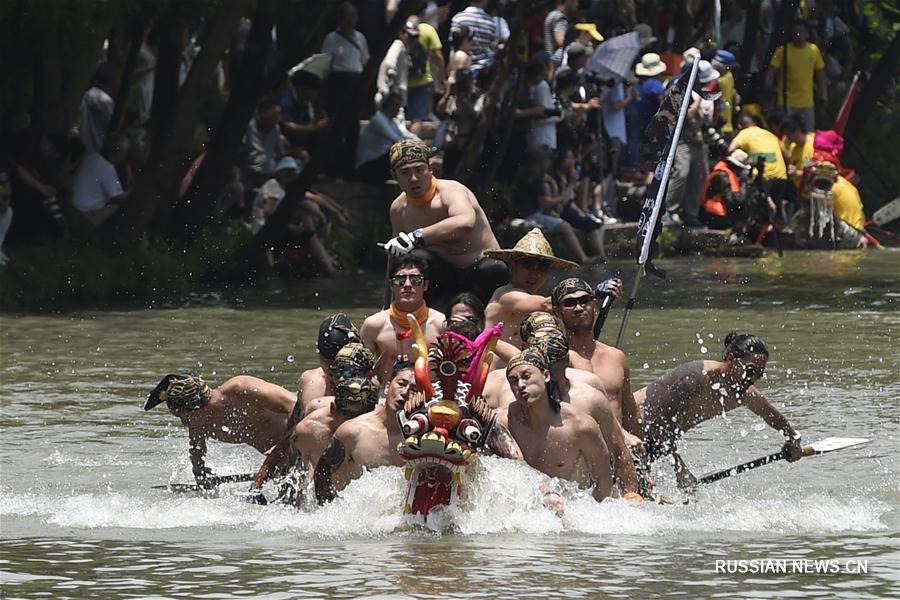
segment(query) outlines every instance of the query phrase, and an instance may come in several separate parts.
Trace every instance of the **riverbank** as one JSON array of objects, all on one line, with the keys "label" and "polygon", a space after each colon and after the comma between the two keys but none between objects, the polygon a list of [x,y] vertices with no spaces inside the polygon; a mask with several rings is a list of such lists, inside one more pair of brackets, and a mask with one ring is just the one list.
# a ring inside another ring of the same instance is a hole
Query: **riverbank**
[{"label": "riverbank", "polygon": [[[188,297],[227,291],[231,286],[208,281],[207,275],[250,238],[248,230],[237,222],[228,225],[208,227],[189,248],[176,248],[162,238],[153,237],[139,247],[122,254],[110,254],[92,231],[82,228],[66,239],[49,244],[14,248],[10,264],[0,268],[0,311],[46,311],[102,307],[170,305],[179,303]],[[322,180],[313,188],[333,197],[349,210],[352,218],[350,226],[328,225],[328,245],[344,267],[343,276],[353,278],[361,272],[383,273],[386,256],[375,245],[390,238],[388,207],[398,191],[394,184],[363,184]],[[660,257],[667,258],[694,256],[760,258],[772,253],[775,249],[748,244],[736,245],[729,243],[726,232],[711,230],[687,230],[678,226],[664,226],[658,238]],[[304,253],[285,254],[274,252],[269,254],[268,269],[254,283],[266,289],[303,285],[303,281],[318,281],[314,266]],[[634,260],[637,223],[617,223],[604,227],[604,247],[611,260]],[[512,226],[504,224],[494,227],[501,247],[511,247],[528,229],[527,225]],[[486,210],[492,211],[498,202],[509,202],[502,188],[484,200]],[[561,257],[572,259],[564,250],[564,246],[551,236],[551,242]],[[786,249],[792,249],[792,239],[785,235],[782,240]]]}]

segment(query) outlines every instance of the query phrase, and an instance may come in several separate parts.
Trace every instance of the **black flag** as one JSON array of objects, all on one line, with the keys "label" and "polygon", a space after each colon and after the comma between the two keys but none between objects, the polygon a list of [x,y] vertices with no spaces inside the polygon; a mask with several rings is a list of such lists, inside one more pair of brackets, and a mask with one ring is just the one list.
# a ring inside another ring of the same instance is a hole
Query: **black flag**
[{"label": "black flag", "polygon": [[[689,79],[694,70],[685,73],[669,86],[662,100],[660,107],[643,133],[641,148],[642,167],[646,170],[653,170],[654,174],[652,182],[647,189],[638,225],[636,254],[638,263],[643,264],[647,272],[661,278],[665,278],[665,272],[653,266],[651,257],[657,254],[658,247],[656,240],[661,229],[661,220],[665,207],[665,193],[669,175],[665,168],[672,143],[678,144],[674,138],[681,110],[684,103]],[[659,204],[655,220],[653,215],[658,199]]]}]

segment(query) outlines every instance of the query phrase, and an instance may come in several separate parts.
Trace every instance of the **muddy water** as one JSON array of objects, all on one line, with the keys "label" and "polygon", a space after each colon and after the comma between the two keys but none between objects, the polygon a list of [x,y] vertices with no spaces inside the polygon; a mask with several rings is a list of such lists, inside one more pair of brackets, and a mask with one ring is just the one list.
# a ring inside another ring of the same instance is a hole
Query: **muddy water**
[{"label": "muddy water", "polygon": [[[644,280],[625,343],[637,388],[684,361],[721,355],[722,339],[732,328],[756,332],[769,342],[773,354],[761,388],[810,442],[830,436],[872,437],[872,444],[790,464],[778,463],[704,487],[688,504],[632,506],[616,500],[597,504],[583,492],[570,491],[566,516],[560,519],[541,508],[536,489],[543,478],[528,468],[496,459],[484,459],[470,481],[468,499],[438,533],[405,527],[399,516],[403,476],[392,469],[368,473],[330,506],[308,511],[246,505],[241,500],[242,485],[225,486],[217,495],[175,494],[151,486],[190,479],[186,434],[166,411],[141,412],[142,401],[164,373],[189,368],[217,384],[238,373],[252,374],[293,389],[301,371],[314,364],[313,336],[324,312],[343,308],[357,321],[380,306],[383,290],[376,274],[335,282],[314,281],[290,290],[274,286],[192,297],[182,305],[54,315],[0,315],[0,352],[3,376],[0,392],[0,593],[4,598],[231,597],[276,598],[367,596],[698,597],[897,597],[900,593],[900,468],[897,461],[900,408],[899,347],[900,253],[790,253],[785,259],[660,261],[671,281]],[[743,409],[691,430],[680,447],[697,475],[778,450],[781,437]],[[209,463],[218,473],[251,471],[261,460],[255,450],[211,443]],[[661,491],[680,498],[667,465],[658,464],[654,473]],[[595,280],[618,268],[630,279],[632,264],[618,263],[586,275]],[[612,311],[604,338],[614,337],[622,313]],[[716,561],[788,559],[794,563],[720,563]]]}]

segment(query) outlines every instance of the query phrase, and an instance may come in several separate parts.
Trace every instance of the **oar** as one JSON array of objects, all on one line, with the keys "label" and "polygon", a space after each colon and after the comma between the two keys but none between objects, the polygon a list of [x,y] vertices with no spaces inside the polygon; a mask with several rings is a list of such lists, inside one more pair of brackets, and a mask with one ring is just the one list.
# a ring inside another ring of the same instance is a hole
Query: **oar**
[{"label": "oar", "polygon": [[[229,483],[238,483],[251,481],[255,478],[255,473],[240,473],[217,476],[212,476],[207,478],[208,487],[210,488]],[[196,484],[169,483],[171,484],[155,485],[151,489],[167,489],[174,492],[182,492],[201,491],[208,488],[202,488]]]},{"label": "oar", "polygon": [[[705,484],[713,482],[783,459],[787,458],[787,452],[783,450],[724,470],[705,475],[698,479],[697,484]],[[824,454],[829,452],[863,444],[872,440],[861,438],[849,438],[831,437],[802,448],[802,455],[805,457]]]}]

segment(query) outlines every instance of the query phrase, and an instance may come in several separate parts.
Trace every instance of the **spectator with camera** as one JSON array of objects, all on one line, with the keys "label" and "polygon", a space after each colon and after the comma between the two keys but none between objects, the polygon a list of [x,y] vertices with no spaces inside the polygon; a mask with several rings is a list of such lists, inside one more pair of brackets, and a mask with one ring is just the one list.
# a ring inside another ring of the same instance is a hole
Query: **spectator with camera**
[{"label": "spectator with camera", "polygon": [[439,142],[444,154],[443,175],[452,178],[468,141],[480,122],[485,96],[474,86],[471,70],[465,68],[456,71],[442,98],[437,103],[436,112],[444,120]]},{"label": "spectator with camera", "polygon": [[749,204],[747,197],[749,190],[748,184],[751,167],[747,153],[737,148],[723,160],[717,161],[707,179],[699,218],[704,224],[713,229],[731,229],[737,224],[746,220]]},{"label": "spectator with camera", "polygon": [[528,96],[531,106],[523,109],[517,109],[515,117],[527,119],[525,141],[526,149],[530,151],[543,147],[553,152],[557,147],[556,126],[562,119],[562,111],[554,97],[547,79],[550,70],[550,66],[543,56],[537,55],[527,63],[525,74],[528,91]]}]

